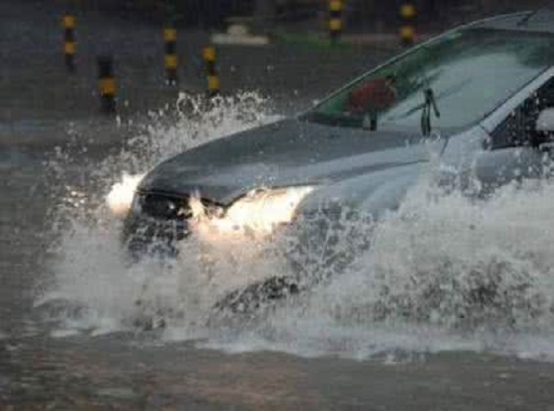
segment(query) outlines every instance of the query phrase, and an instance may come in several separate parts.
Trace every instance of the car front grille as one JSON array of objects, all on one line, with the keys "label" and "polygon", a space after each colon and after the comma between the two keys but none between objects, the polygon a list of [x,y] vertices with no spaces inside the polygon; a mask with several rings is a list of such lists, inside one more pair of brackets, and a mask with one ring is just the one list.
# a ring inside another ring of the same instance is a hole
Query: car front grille
[{"label": "car front grille", "polygon": [[[174,195],[152,192],[138,193],[138,202],[140,206],[141,213],[147,216],[160,220],[178,220],[182,221],[192,219],[193,213],[190,204],[190,196],[186,195]],[[221,205],[208,199],[202,198],[201,201],[207,214],[212,216],[217,215],[223,210]]]},{"label": "car front grille", "polygon": [[192,217],[192,213],[189,202],[189,197],[178,197],[164,194],[152,193],[148,193],[144,194],[139,194],[139,202],[142,213],[153,218],[164,220],[186,220]]},{"label": "car front grille", "polygon": [[[173,242],[185,239],[190,235],[190,220],[193,216],[190,201],[191,197],[187,195],[175,195],[156,192],[136,192],[133,208],[134,212],[128,215],[124,225],[123,238],[133,255],[139,255],[149,251],[150,245],[161,246],[175,252],[175,247]],[[207,215],[221,210],[221,206],[203,198],[201,201],[205,208]]]}]

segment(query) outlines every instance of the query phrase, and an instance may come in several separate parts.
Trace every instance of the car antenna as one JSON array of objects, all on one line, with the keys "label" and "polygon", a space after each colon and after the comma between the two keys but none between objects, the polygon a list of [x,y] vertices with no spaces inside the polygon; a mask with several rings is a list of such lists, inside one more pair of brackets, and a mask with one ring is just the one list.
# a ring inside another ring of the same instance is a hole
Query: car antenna
[{"label": "car antenna", "polygon": [[541,6],[525,15],[517,24],[518,27],[525,25],[534,17],[549,6],[552,2],[552,0],[547,0],[541,4]]}]

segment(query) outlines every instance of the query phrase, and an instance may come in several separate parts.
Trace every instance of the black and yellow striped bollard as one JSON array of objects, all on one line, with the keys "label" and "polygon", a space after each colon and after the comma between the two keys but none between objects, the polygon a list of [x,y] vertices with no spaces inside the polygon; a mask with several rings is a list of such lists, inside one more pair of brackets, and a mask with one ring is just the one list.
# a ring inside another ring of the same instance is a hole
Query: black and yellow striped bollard
[{"label": "black and yellow striped bollard", "polygon": [[97,57],[98,67],[99,88],[101,103],[101,109],[104,114],[114,114],[116,111],[116,103],[115,98],[116,86],[115,82],[112,56],[107,55]]},{"label": "black and yellow striped bollard", "polygon": [[177,49],[176,45],[177,35],[176,29],[172,27],[167,27],[163,29],[164,41],[164,52],[165,50],[164,62],[166,73],[166,81],[168,85],[176,85],[178,81],[177,70],[178,63],[177,54]]},{"label": "black and yellow striped bollard", "polygon": [[76,71],[75,58],[76,45],[75,28],[75,16],[68,13],[63,16],[62,21],[64,32],[64,55],[65,65],[68,71],[68,72],[72,73]]},{"label": "black and yellow striped bollard", "polygon": [[343,0],[329,0],[329,30],[330,38],[333,43],[338,41],[340,38],[342,30],[342,18]]},{"label": "black and yellow striped bollard", "polygon": [[208,46],[203,49],[203,58],[205,62],[207,78],[208,95],[211,97],[219,94],[219,89],[220,87],[219,82],[219,78],[216,71],[216,49],[212,46]]},{"label": "black and yellow striped bollard", "polygon": [[411,3],[404,3],[400,8],[400,16],[402,21],[399,34],[401,43],[404,47],[408,47],[412,46],[415,42],[416,33],[415,26],[415,20],[417,12],[415,5]]}]

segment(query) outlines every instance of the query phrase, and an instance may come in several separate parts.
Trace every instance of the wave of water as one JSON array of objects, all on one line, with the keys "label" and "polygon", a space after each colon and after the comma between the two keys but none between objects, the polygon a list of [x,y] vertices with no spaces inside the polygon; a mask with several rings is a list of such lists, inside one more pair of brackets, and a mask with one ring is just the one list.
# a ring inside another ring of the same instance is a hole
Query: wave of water
[{"label": "wave of water", "polygon": [[[293,299],[288,300],[248,322],[212,322],[214,304],[229,291],[275,275],[287,275],[291,270],[286,257],[290,250],[290,239],[269,243],[246,239],[230,240],[219,244],[194,236],[182,244],[178,260],[143,259],[140,264],[130,265],[120,246],[121,219],[110,215],[104,201],[111,187],[125,173],[144,173],[162,160],[190,147],[279,118],[266,109],[267,102],[250,93],[229,100],[223,99],[208,108],[193,98],[179,102],[188,109],[170,125],[161,118],[151,120],[142,134],[130,140],[124,150],[94,165],[80,185],[65,187],[71,158],[62,151],[50,162],[64,193],[52,213],[52,270],[55,276],[37,301],[37,307],[49,306],[57,326],[56,337],[75,332],[98,333],[140,329],[146,318],[149,326],[160,326],[161,340],[198,340],[201,345],[232,351],[272,349],[310,356],[336,354],[353,358],[415,356],[422,353],[446,350],[487,351],[524,357],[552,359],[554,355],[554,255],[551,248],[554,243],[554,186],[546,181],[521,187],[507,186],[486,202],[475,202],[456,192],[438,196],[426,177],[412,189],[400,210],[387,214],[378,224],[359,221],[353,223],[355,231],[370,234],[371,248],[358,254],[342,274]],[[326,251],[307,249],[310,256],[303,271],[315,277],[325,265]]]}]

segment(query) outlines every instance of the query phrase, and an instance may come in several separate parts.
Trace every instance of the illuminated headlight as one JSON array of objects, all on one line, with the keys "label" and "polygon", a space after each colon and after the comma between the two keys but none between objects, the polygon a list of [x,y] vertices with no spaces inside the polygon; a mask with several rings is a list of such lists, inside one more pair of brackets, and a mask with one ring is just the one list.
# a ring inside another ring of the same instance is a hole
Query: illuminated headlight
[{"label": "illuminated headlight", "polygon": [[122,216],[128,213],[131,207],[135,207],[133,199],[136,201],[135,190],[144,176],[145,175],[130,175],[124,174],[121,182],[114,184],[106,198],[107,205],[114,215]]},{"label": "illuminated headlight", "polygon": [[294,187],[271,189],[262,189],[250,192],[238,200],[230,206],[223,217],[211,219],[211,223],[221,230],[226,231],[234,231],[245,229],[257,233],[267,234],[271,233],[276,226],[292,221],[299,205],[304,198],[315,189],[311,186]]}]

